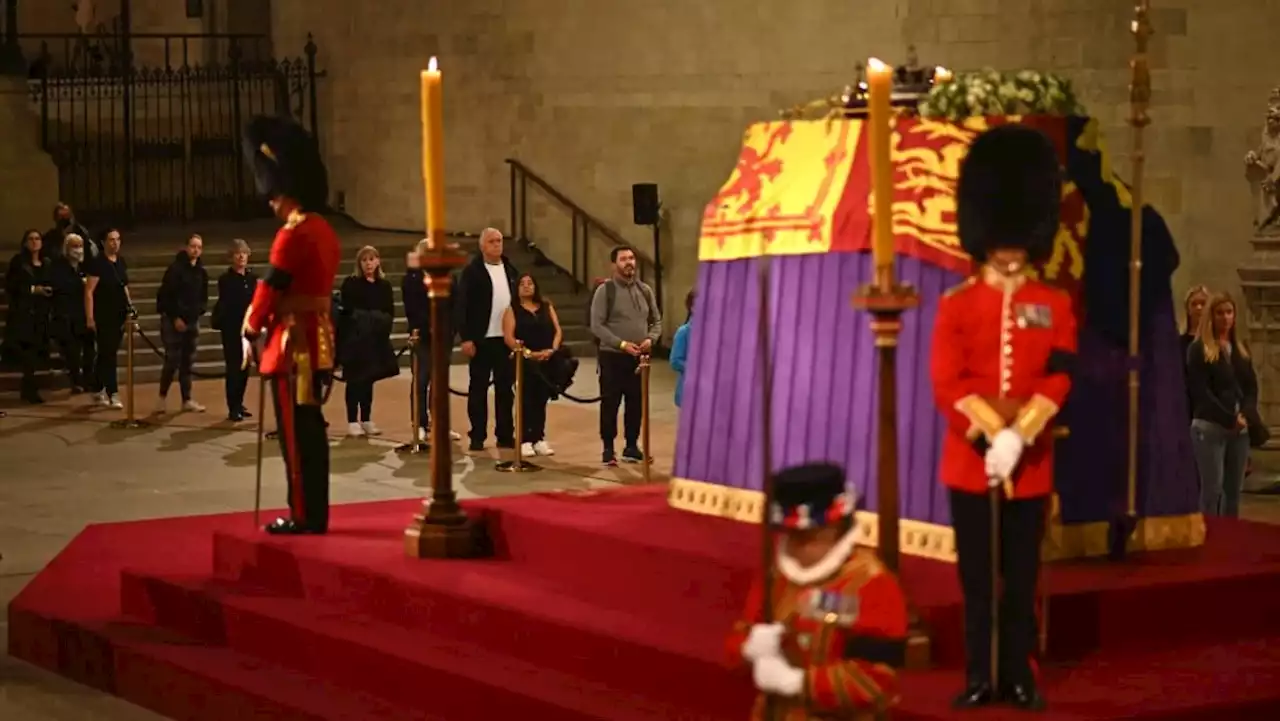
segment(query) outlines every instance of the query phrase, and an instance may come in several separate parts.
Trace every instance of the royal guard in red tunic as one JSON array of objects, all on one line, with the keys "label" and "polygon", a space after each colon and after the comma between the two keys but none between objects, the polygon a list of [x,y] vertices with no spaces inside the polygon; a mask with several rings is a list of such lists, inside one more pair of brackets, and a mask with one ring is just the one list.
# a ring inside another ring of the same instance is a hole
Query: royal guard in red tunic
[{"label": "royal guard in red tunic", "polygon": [[291,120],[258,116],[247,126],[243,145],[253,167],[259,191],[266,196],[275,215],[285,222],[272,243],[267,271],[259,283],[243,323],[247,359],[249,340],[265,336],[258,369],[271,386],[279,440],[287,474],[290,517],[277,519],[265,528],[273,534],[326,533],[329,509],[329,447],[321,404],[334,367],[334,331],[331,318],[332,290],[341,255],[340,242],[330,224],[317,212],[326,206],[328,191],[327,173],[314,138]]},{"label": "royal guard in red tunic", "polygon": [[906,600],[895,576],[886,569],[872,550],[855,545],[855,491],[847,485],[842,469],[825,463],[785,469],[775,476],[770,524],[780,532],[770,594],[774,623],[761,623],[765,585],[759,579],[752,585],[743,616],[728,639],[732,661],[750,663],[756,687],[761,694],[751,718],[764,721],[766,702],[772,696],[777,721],[824,719],[856,720],[880,718],[897,702],[897,674],[904,662],[907,631]]},{"label": "royal guard in red tunic", "polygon": [[1037,644],[1036,592],[1046,503],[1054,488],[1052,424],[1069,391],[1077,343],[1077,325],[1069,295],[1034,278],[1032,267],[1050,256],[1058,226],[1062,171],[1052,142],[1037,130],[1012,123],[988,131],[976,139],[962,165],[956,194],[960,242],[978,266],[976,274],[950,292],[939,303],[933,340],[931,374],[936,400],[947,422],[939,477],[948,488],[964,604],[968,684],[953,705],[962,709],[1003,701],[1025,709],[1040,710],[1046,705],[1037,687],[1033,655]]}]

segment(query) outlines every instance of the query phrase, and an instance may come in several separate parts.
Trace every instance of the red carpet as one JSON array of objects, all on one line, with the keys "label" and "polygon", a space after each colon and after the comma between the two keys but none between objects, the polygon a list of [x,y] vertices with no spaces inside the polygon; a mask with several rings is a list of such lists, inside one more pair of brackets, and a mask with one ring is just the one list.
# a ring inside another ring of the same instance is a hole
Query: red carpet
[{"label": "red carpet", "polygon": [[[408,501],[336,507],[330,536],[279,540],[254,531],[248,513],[90,526],[15,599],[9,608],[11,654],[174,718],[195,721],[375,721],[494,721],[511,718],[565,721],[742,721],[753,696],[748,679],[722,667],[721,645],[758,559],[758,535],[752,527],[669,510],[661,490],[642,489],[588,497],[553,495],[508,498],[469,505],[493,515],[499,558],[480,562],[413,561],[403,556],[400,532],[419,504]],[[1184,721],[1274,721],[1280,718],[1280,527],[1229,521],[1210,525],[1210,544],[1199,550],[1142,555],[1122,565],[1095,562],[1051,567],[1051,651],[1044,684],[1052,705],[1045,721],[1088,719]],[[906,558],[903,580],[933,633],[937,671],[908,675],[896,720],[1027,718],[1009,710],[953,715],[946,704],[960,682],[959,600],[953,566]]]}]

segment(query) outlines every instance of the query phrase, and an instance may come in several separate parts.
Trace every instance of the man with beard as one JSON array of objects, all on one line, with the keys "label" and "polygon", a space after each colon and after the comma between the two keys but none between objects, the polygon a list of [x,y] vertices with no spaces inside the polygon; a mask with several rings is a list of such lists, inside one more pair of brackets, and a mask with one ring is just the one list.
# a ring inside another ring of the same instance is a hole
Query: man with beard
[{"label": "man with beard", "polygon": [[600,433],[603,445],[602,462],[607,466],[617,466],[615,447],[618,410],[625,400],[623,461],[640,464],[644,459],[638,444],[642,421],[641,380],[637,372],[641,356],[649,355],[662,334],[662,318],[652,288],[637,278],[636,255],[632,248],[620,246],[611,250],[611,260],[614,266],[612,277],[596,286],[590,309],[590,327],[597,340],[600,394]]},{"label": "man with beard", "polygon": [[244,147],[255,173],[258,190],[267,197],[274,214],[285,223],[272,243],[267,271],[257,287],[243,323],[244,359],[251,357],[250,340],[264,334],[259,370],[271,386],[279,440],[287,474],[290,518],[278,518],[265,528],[271,534],[322,534],[327,531],[329,507],[329,450],[321,404],[334,367],[334,332],[331,319],[333,282],[340,260],[340,242],[330,224],[316,212],[326,206],[328,190],[327,173],[314,138],[291,120],[264,116],[253,119],[245,132]]}]

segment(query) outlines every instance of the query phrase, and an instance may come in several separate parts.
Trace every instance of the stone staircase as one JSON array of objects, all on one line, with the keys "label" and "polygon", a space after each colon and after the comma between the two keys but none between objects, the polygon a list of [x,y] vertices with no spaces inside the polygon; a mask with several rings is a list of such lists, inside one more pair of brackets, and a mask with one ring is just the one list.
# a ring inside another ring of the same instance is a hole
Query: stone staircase
[{"label": "stone staircase", "polygon": [[[226,268],[226,250],[232,238],[245,238],[255,251],[250,264],[261,274],[275,225],[267,221],[219,225],[207,231],[199,228],[157,229],[125,233],[123,253],[129,263],[131,292],[138,310],[140,331],[160,348],[159,319],[154,300],[166,269],[190,232],[200,232],[205,242],[205,262],[210,278],[210,310],[216,297],[216,279]],[[586,295],[567,274],[549,264],[538,265],[538,257],[511,239],[507,243],[507,255],[522,272],[533,272],[544,294],[558,309],[566,346],[579,356],[592,349],[591,335],[586,325]],[[384,269],[395,290],[396,316],[392,342],[399,351],[407,342],[408,334],[400,288],[405,268],[405,256],[416,240],[411,235],[365,230],[340,220],[332,219],[344,243],[344,261],[334,281],[335,291],[353,269],[356,250],[367,244],[378,248]],[[206,328],[200,335],[194,371],[202,377],[219,376],[224,370],[219,332]],[[156,382],[161,371],[162,360],[142,339],[135,336],[135,383]],[[68,384],[55,343],[51,350],[51,368],[41,370],[41,389],[63,388]],[[0,368],[0,392],[16,392],[20,377],[13,368]],[[8,315],[8,300],[0,287],[0,335]],[[474,237],[455,238],[465,250],[474,251],[477,243]],[[127,350],[120,350],[121,385],[124,381]],[[453,363],[466,362],[459,348],[454,348]],[[4,248],[3,253],[5,267],[13,249]],[[401,366],[408,366],[409,356],[401,355]],[[60,249],[48,248],[51,253]]]}]

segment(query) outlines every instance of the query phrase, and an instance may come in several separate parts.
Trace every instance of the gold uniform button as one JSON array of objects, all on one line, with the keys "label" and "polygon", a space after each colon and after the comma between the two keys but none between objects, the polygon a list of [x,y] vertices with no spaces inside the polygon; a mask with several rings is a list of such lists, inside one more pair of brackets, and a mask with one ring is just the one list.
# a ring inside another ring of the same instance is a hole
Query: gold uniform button
[{"label": "gold uniform button", "polygon": [[1012,385],[1010,381],[1005,381],[1002,385],[1002,391],[1007,394],[1012,390]]},{"label": "gold uniform button", "polygon": [[1003,351],[1005,356],[1011,356],[1013,352],[1013,347],[1011,343],[1004,345]]}]

